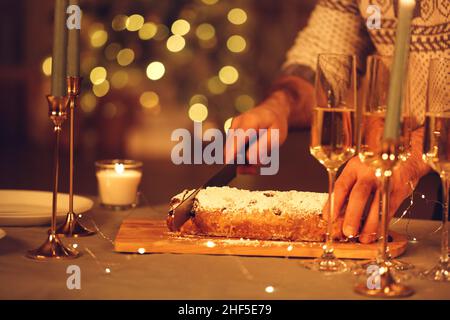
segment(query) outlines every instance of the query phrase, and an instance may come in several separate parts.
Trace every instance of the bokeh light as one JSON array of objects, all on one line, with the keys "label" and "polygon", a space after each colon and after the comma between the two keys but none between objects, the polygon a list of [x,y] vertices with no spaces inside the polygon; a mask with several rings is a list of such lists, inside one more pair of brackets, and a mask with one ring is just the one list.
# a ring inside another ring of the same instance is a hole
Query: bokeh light
[{"label": "bokeh light", "polygon": [[147,91],[142,93],[139,100],[142,107],[149,109],[156,107],[159,103],[159,97],[155,92],[151,91]]},{"label": "bokeh light", "polygon": [[52,71],[52,57],[50,56],[44,59],[42,63],[42,70],[45,76],[50,76]]},{"label": "bokeh light", "polygon": [[142,28],[144,23],[144,17],[138,14],[132,14],[134,15],[129,16],[126,21],[126,29],[129,31],[137,31]]},{"label": "bokeh light", "polygon": [[118,111],[118,107],[113,103],[111,102],[107,102],[103,107],[103,116],[107,118],[113,118],[117,115]]},{"label": "bokeh light", "polygon": [[160,41],[166,39],[168,36],[170,32],[167,26],[163,24],[159,24],[157,27],[157,31],[153,38],[156,40]]},{"label": "bokeh light", "polygon": [[227,17],[229,21],[233,24],[238,25],[240,25],[246,22],[247,20],[247,15],[245,11],[243,9],[239,8],[232,8],[228,13]]},{"label": "bokeh light", "polygon": [[111,84],[113,88],[117,89],[121,89],[125,87],[128,84],[129,76],[127,72],[123,70],[119,70],[114,73],[111,78]]},{"label": "bokeh light", "polygon": [[197,94],[192,96],[189,102],[189,105],[192,105],[196,103],[202,103],[200,104],[208,105],[208,100],[206,96],[201,94]]},{"label": "bokeh light", "polygon": [[251,96],[243,94],[238,96],[235,101],[235,108],[241,113],[246,111],[254,107],[255,103],[254,99]]},{"label": "bokeh light", "polygon": [[200,24],[196,29],[196,36],[201,40],[207,41],[208,40],[212,39],[215,35],[215,29],[212,25],[207,23],[202,23],[204,24]]},{"label": "bokeh light", "polygon": [[233,35],[229,37],[227,41],[227,47],[231,52],[238,53],[244,51],[246,47],[246,41],[242,36],[238,35]]},{"label": "bokeh light", "polygon": [[154,61],[149,64],[146,71],[147,77],[152,80],[157,80],[163,77],[164,73],[165,73],[165,69],[164,65],[160,62],[158,61]]},{"label": "bokeh light", "polygon": [[168,50],[172,52],[178,52],[182,50],[185,46],[185,40],[182,36],[178,35],[173,35],[169,37],[166,44]]},{"label": "bokeh light", "polygon": [[135,55],[133,50],[129,48],[125,48],[121,50],[120,50],[117,55],[117,60],[118,64],[122,66],[126,66],[130,64],[134,61]]},{"label": "bokeh light", "polygon": [[94,84],[92,89],[94,94],[98,97],[102,97],[106,95],[109,91],[110,87],[108,80],[106,80],[99,84]]},{"label": "bokeh light", "polygon": [[126,24],[128,17],[128,16],[121,14],[116,16],[115,16],[113,20],[111,25],[113,30],[116,31],[121,31],[126,29]]},{"label": "bokeh light", "polygon": [[146,22],[148,23],[143,24],[142,28],[139,29],[138,34],[139,38],[142,40],[148,40],[152,38],[156,35],[158,29],[156,24],[155,24],[151,22]]},{"label": "bokeh light", "polygon": [[90,42],[92,46],[92,47],[97,48],[101,47],[107,42],[108,38],[108,34],[105,30],[101,29],[97,29],[99,30],[92,31],[90,34]]},{"label": "bokeh light", "polygon": [[224,129],[225,133],[227,133],[231,126],[233,118],[231,117],[232,118],[228,118],[224,123]]},{"label": "bokeh light", "polygon": [[208,80],[207,85],[209,92],[216,95],[224,93],[226,90],[227,86],[222,82],[221,81],[218,76],[214,76]]},{"label": "bokeh light", "polygon": [[183,19],[179,19],[174,22],[171,27],[171,31],[174,35],[178,35],[182,36],[187,34],[190,30],[190,26],[189,22]]},{"label": "bokeh light", "polygon": [[219,78],[222,83],[229,85],[234,84],[238,79],[239,78],[239,74],[237,70],[232,66],[225,66],[219,70]]},{"label": "bokeh light", "polygon": [[95,85],[98,85],[105,81],[107,76],[107,72],[105,68],[103,67],[96,67],[90,71],[90,78],[91,82]]},{"label": "bokeh light", "polygon": [[208,5],[212,5],[216,4],[219,0],[201,0],[204,4]]},{"label": "bokeh light", "polygon": [[145,75],[140,68],[128,68],[127,71],[129,77],[128,78],[128,85],[134,87],[139,86],[144,80]]},{"label": "bokeh light", "polygon": [[205,41],[206,40],[201,40],[200,43],[199,43],[201,47],[205,49],[209,49],[214,48],[217,44],[217,39],[214,35],[214,37],[210,39]]},{"label": "bokeh light", "polygon": [[196,104],[191,105],[188,112],[189,118],[193,121],[198,122],[202,122],[207,119],[208,114],[208,110],[206,106],[200,103],[196,103]]},{"label": "bokeh light", "polygon": [[117,55],[121,48],[121,44],[115,42],[110,44],[105,48],[105,57],[110,61],[116,60]]},{"label": "bokeh light", "polygon": [[95,95],[91,92],[87,92],[83,94],[82,95],[80,99],[80,103],[81,109],[86,113],[92,113],[97,105],[97,99]]}]

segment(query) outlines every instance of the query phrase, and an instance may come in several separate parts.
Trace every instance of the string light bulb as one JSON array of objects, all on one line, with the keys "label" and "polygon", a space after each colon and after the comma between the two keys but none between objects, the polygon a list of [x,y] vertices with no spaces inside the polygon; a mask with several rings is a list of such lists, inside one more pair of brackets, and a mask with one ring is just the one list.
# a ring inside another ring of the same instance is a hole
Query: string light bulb
[{"label": "string light bulb", "polygon": [[273,286],[268,286],[265,288],[265,292],[268,293],[273,293],[275,290]]},{"label": "string light bulb", "polygon": [[210,241],[207,241],[205,245],[209,248],[212,248],[216,246],[216,245],[213,241],[209,240]]}]

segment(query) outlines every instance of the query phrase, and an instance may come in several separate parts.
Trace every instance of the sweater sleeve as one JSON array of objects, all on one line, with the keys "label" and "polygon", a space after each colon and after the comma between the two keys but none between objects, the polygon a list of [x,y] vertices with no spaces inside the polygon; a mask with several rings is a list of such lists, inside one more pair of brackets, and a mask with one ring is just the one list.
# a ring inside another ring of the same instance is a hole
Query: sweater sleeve
[{"label": "sweater sleeve", "polygon": [[327,52],[331,53],[348,54],[356,55],[358,70],[360,73],[364,68],[365,61],[368,54],[373,50],[373,46],[366,28],[364,20],[360,14],[356,0],[320,0],[313,12],[306,27],[298,33],[294,44],[287,54],[287,58],[282,68],[282,74],[299,76],[312,83],[314,82],[317,58],[318,54]]}]

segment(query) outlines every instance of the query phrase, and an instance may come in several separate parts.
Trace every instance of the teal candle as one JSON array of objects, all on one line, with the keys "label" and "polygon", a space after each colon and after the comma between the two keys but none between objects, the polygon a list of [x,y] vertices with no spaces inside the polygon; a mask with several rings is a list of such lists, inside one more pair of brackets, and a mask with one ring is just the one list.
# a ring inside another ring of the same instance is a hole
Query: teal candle
[{"label": "teal candle", "polygon": [[67,43],[66,14],[67,0],[55,0],[54,19],[53,49],[52,58],[52,66],[51,89],[51,95],[56,96],[66,96],[66,47]]},{"label": "teal candle", "polygon": [[411,34],[411,23],[415,6],[415,0],[399,0],[399,11],[396,34],[395,48],[391,72],[386,115],[384,131],[384,140],[395,140],[399,138],[400,130],[403,97],[404,91],[404,85],[407,74],[409,51],[409,46]]},{"label": "teal candle", "polygon": [[[80,72],[80,29],[75,27],[68,30],[68,36],[67,59],[67,76],[72,77],[78,77]],[[80,12],[74,11],[70,11],[69,14],[73,15],[69,18],[73,23],[76,19],[81,18],[76,15]],[[79,6],[79,0],[69,0],[69,5],[74,5]],[[75,24],[70,24],[72,28]]]}]

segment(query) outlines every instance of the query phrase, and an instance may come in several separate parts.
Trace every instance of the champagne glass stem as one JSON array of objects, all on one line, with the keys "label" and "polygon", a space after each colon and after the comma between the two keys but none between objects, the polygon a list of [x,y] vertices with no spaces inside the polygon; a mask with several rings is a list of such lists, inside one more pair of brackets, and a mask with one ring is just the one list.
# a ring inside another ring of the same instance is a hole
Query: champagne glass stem
[{"label": "champagne glass stem", "polygon": [[442,173],[441,176],[443,194],[443,198],[444,202],[442,214],[442,226],[441,253],[440,262],[447,264],[449,260],[448,247],[448,221],[449,199],[449,181],[447,173]]},{"label": "champagne glass stem", "polygon": [[335,197],[334,188],[336,179],[337,169],[327,169],[329,181],[329,209],[326,213],[326,217],[327,225],[324,252],[324,254],[332,254],[333,250],[333,237],[332,233],[333,227],[333,222],[335,206]]},{"label": "champagne glass stem", "polygon": [[390,181],[390,175],[385,175],[386,172],[381,172],[381,198],[382,200],[380,233],[378,253],[378,262],[386,262],[388,255],[388,222],[389,210],[390,202],[389,204],[390,186],[391,188]]}]

